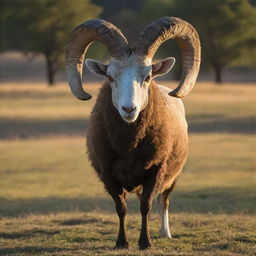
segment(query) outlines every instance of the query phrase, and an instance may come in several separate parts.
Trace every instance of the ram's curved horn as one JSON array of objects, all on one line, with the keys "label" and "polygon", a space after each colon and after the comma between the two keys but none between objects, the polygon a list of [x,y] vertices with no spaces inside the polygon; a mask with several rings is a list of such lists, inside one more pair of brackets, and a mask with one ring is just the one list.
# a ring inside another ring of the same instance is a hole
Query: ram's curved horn
[{"label": "ram's curved horn", "polygon": [[85,54],[90,44],[94,41],[98,41],[102,43],[107,49],[112,57],[119,59],[129,55],[130,51],[128,44],[126,39],[120,30],[112,24],[103,20],[96,19],[85,22],[77,26],[73,31],[70,36],[65,52],[65,62],[67,75],[69,84],[72,92],[75,97],[81,100],[87,100],[91,98],[91,95],[87,93],[83,90],[82,83],[82,73]]},{"label": "ram's curved horn", "polygon": [[181,50],[182,56],[182,76],[181,81],[177,88],[169,93],[169,95],[180,98],[186,96],[193,88],[196,81],[200,66],[201,56],[201,50],[199,37],[194,27],[185,21],[181,19],[174,17],[165,17],[157,20],[149,24],[140,34],[139,38],[135,43],[133,47],[133,51],[138,55],[144,55],[152,59],[159,46],[165,41],[169,39],[176,39],[177,42]]}]

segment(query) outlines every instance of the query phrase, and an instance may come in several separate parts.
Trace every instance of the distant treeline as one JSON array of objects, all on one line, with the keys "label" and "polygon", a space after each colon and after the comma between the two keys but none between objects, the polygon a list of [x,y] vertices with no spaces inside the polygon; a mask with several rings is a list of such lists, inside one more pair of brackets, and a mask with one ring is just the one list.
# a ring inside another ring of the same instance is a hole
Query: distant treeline
[{"label": "distant treeline", "polygon": [[[131,43],[135,39],[142,28],[151,21],[164,16],[174,16],[182,18],[188,21],[197,29],[201,39],[202,49],[202,69],[213,68],[216,82],[222,82],[222,72],[224,68],[237,66],[250,67],[256,68],[256,0],[138,0],[40,0],[0,0],[0,39],[0,51],[13,50],[28,52],[40,53],[45,56],[47,65],[47,75],[49,84],[53,84],[56,72],[64,67],[64,49],[69,34],[76,25],[88,19],[101,18],[110,21],[121,29]],[[174,56],[180,64],[180,53],[176,44],[168,42],[161,47],[156,58]],[[106,59],[107,54],[104,48],[96,44],[87,53],[95,58]],[[176,65],[175,73],[179,78],[180,65]]]}]

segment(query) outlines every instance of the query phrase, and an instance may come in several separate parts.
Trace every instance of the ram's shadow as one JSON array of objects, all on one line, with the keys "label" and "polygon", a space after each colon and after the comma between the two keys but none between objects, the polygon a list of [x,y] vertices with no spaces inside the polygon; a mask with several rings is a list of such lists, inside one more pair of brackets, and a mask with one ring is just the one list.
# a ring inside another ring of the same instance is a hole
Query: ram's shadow
[{"label": "ram's shadow", "polygon": [[[239,189],[235,187],[214,187],[212,188],[208,188],[190,191],[182,191],[178,190],[174,192],[171,205],[171,212],[176,213],[182,212],[191,213],[211,213],[215,214],[219,213],[234,214],[244,213],[249,214],[256,214],[256,203],[255,188],[249,188]],[[31,213],[40,214],[62,212],[71,212],[75,210],[79,210],[84,212],[101,211],[115,213],[115,210],[113,202],[111,198],[107,196],[103,197],[66,198],[55,197],[43,198],[19,199],[10,199],[0,198],[0,216],[16,216]],[[135,196],[128,198],[128,205],[129,213],[139,213],[139,205]],[[155,204],[152,210],[157,211]],[[72,223],[66,223],[66,225],[72,225]]]}]

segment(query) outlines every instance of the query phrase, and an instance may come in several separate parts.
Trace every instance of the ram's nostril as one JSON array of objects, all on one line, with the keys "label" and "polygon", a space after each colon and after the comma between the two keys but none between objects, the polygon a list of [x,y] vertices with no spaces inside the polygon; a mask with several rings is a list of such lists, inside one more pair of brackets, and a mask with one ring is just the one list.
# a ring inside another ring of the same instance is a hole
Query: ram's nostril
[{"label": "ram's nostril", "polygon": [[136,106],[122,106],[122,108],[125,112],[129,113],[129,114],[135,110],[136,110]]}]

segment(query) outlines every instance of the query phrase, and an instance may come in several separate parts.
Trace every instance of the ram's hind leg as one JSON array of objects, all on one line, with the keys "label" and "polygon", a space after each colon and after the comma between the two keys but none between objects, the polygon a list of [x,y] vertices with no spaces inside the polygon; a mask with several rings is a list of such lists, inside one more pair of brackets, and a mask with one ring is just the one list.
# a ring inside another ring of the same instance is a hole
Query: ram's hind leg
[{"label": "ram's hind leg", "polygon": [[160,217],[161,224],[160,225],[160,236],[166,238],[171,238],[171,235],[169,227],[169,217],[168,213],[169,201],[169,196],[173,189],[175,184],[175,182],[174,182],[171,187],[158,195],[157,199]]},{"label": "ram's hind leg", "polygon": [[138,189],[136,192],[136,195],[140,204],[141,201],[142,195],[142,189]]}]

